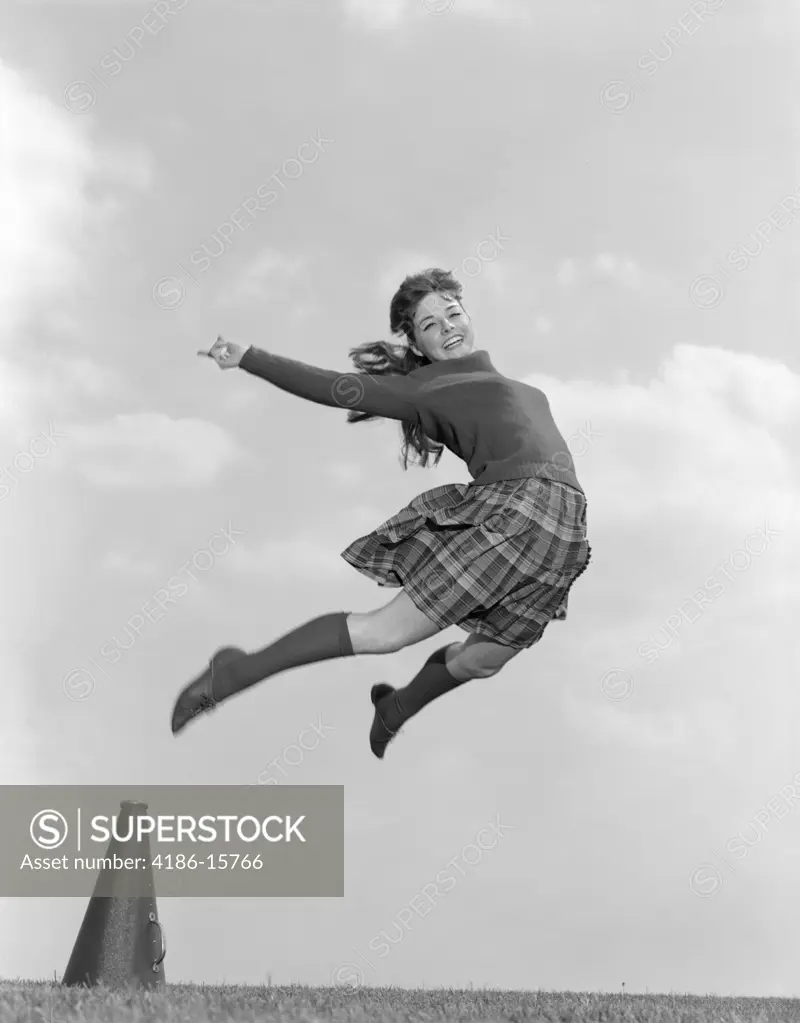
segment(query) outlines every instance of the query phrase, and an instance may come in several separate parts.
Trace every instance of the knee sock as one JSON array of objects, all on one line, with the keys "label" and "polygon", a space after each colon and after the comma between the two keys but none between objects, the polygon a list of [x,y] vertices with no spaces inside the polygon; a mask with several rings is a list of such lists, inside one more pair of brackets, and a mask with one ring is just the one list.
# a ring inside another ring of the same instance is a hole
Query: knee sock
[{"label": "knee sock", "polygon": [[446,651],[455,644],[449,644],[432,653],[419,672],[408,685],[395,691],[387,702],[386,713],[381,715],[389,729],[395,731],[430,702],[464,684],[462,680],[455,679],[449,672],[446,665]]},{"label": "knee sock", "polygon": [[215,698],[220,700],[239,692],[271,676],[291,668],[324,660],[355,655],[347,625],[348,612],[336,612],[315,618],[280,638],[262,650],[239,658],[229,663],[216,674],[213,685]]}]

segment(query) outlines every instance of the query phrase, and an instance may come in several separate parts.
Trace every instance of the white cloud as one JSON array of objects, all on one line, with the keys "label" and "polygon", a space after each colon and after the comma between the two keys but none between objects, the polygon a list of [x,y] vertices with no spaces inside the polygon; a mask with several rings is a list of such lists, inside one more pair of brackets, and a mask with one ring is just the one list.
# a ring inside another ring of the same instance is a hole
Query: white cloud
[{"label": "white cloud", "polygon": [[[105,228],[121,207],[108,186],[143,189],[152,183],[152,157],[139,147],[94,147],[90,142],[87,124],[32,90],[20,74],[0,61],[0,225],[0,326],[11,338],[30,314],[37,314],[50,302],[72,298],[84,272],[75,242],[93,230]],[[91,183],[103,183],[90,202],[86,187]],[[49,310],[51,316],[69,317],[67,313]]]},{"label": "white cloud", "polygon": [[692,512],[700,522],[720,522],[745,528],[760,524],[768,511],[774,515],[774,524],[788,523],[797,495],[790,438],[800,422],[800,377],[781,363],[748,354],[680,344],[662,362],[657,377],[645,384],[578,381],[565,382],[536,373],[525,379],[548,394],[558,425],[567,437],[589,420],[600,434],[586,447],[571,445],[584,485],[606,495],[603,505],[595,503],[595,511],[627,520],[677,512]]},{"label": "white cloud", "polygon": [[244,455],[233,438],[222,428],[207,421],[196,419],[175,420],[163,413],[119,414],[108,422],[92,425],[65,426],[69,450],[74,453],[73,468],[101,490],[133,490],[204,486],[213,482],[229,463]]},{"label": "white cloud", "polygon": [[779,361],[748,353],[733,353],[721,348],[702,348],[683,345],[676,347],[674,359],[666,361],[663,366],[665,384],[675,392],[681,390],[697,397],[705,395],[719,403],[729,402],[732,411],[758,425],[775,429],[800,423],[800,376]]},{"label": "white cloud", "polygon": [[67,294],[79,275],[79,266],[72,242],[80,229],[86,209],[83,187],[91,166],[90,149],[65,111],[58,112],[46,99],[30,92],[19,74],[0,62],[0,190],[0,326],[10,341],[29,313],[35,311],[46,298]]},{"label": "white cloud", "polygon": [[[572,447],[578,473],[589,497],[590,538],[598,537],[590,584],[611,609],[595,634],[597,648],[586,657],[594,676],[591,697],[579,698],[565,689],[565,712],[573,726],[600,740],[648,751],[685,751],[723,762],[733,754],[743,723],[735,719],[739,709],[720,700],[710,678],[721,674],[728,697],[750,687],[746,665],[737,673],[735,646],[761,651],[757,670],[773,680],[776,701],[789,683],[780,673],[792,644],[780,622],[800,595],[799,485],[793,466],[793,445],[800,423],[800,377],[780,362],[751,354],[676,344],[651,379],[642,383],[578,381],[565,382],[537,374],[526,379],[549,395],[556,420],[566,437],[587,420],[600,432],[589,445]],[[636,682],[635,692],[621,704],[601,696],[600,677],[607,668],[624,665]],[[676,637],[651,669],[639,647],[649,636],[669,637],[669,620]],[[699,589],[712,599],[710,609],[684,603]],[[698,688],[687,707],[687,680],[690,673]],[[737,549],[741,556],[723,572],[724,559]],[[765,525],[781,535],[766,539],[757,535]],[[615,542],[616,556],[607,558],[604,538]],[[627,552],[619,530],[627,530]]]},{"label": "white cloud", "polygon": [[[28,374],[21,361],[35,345],[28,326],[43,308],[68,298],[81,277],[82,267],[76,252],[89,210],[83,189],[92,170],[93,154],[77,121],[31,89],[22,76],[0,60],[0,320],[0,414],[4,441],[21,449],[59,413],[39,375]],[[0,556],[7,579],[15,579],[14,587],[5,587],[0,602],[0,618],[3,622],[0,671],[9,682],[0,727],[0,768],[6,783],[30,784],[38,780],[36,682],[30,675],[30,656],[24,652],[38,614],[37,597],[59,561],[49,565],[51,536],[43,537],[26,504],[30,490],[19,505],[17,493],[0,507]],[[69,512],[61,509],[53,531],[64,528]],[[17,490],[37,485],[21,477]]]}]

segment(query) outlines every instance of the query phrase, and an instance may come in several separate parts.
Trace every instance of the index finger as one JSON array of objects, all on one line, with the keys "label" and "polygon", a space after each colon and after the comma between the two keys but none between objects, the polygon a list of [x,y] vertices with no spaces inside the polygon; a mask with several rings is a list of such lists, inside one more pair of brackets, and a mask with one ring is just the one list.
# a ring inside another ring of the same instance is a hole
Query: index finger
[{"label": "index finger", "polygon": [[206,351],[200,350],[198,350],[196,354],[199,356],[204,356],[213,357],[210,350]]}]

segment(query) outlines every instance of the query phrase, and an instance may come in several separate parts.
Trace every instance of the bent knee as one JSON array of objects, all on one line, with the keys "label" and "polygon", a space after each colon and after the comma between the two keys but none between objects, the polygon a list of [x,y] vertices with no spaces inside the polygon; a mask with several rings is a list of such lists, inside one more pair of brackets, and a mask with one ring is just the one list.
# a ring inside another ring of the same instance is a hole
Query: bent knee
[{"label": "bent knee", "polygon": [[492,677],[500,672],[502,665],[482,663],[477,660],[462,662],[458,665],[458,670],[464,672],[474,679],[482,679]]},{"label": "bent knee", "polygon": [[497,675],[502,669],[519,651],[509,648],[480,649],[477,643],[473,643],[472,648],[466,643],[462,655],[458,658],[460,668],[474,678],[488,678]]}]

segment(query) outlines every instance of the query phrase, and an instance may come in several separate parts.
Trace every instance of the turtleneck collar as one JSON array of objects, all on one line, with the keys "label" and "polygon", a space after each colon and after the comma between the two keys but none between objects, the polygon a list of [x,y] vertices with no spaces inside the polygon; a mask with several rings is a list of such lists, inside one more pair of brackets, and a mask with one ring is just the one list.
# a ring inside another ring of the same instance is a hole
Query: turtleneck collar
[{"label": "turtleneck collar", "polygon": [[411,371],[410,376],[420,376],[429,377],[459,371],[473,371],[478,368],[483,369],[494,370],[488,351],[480,348],[466,355],[455,359],[448,359],[432,362]]}]

